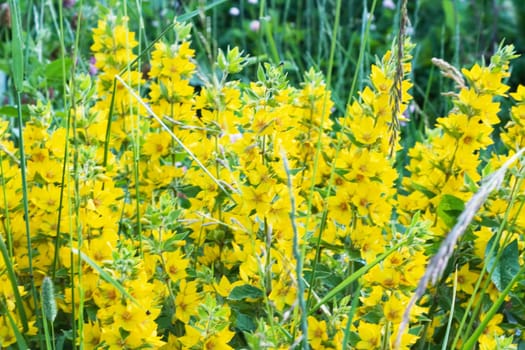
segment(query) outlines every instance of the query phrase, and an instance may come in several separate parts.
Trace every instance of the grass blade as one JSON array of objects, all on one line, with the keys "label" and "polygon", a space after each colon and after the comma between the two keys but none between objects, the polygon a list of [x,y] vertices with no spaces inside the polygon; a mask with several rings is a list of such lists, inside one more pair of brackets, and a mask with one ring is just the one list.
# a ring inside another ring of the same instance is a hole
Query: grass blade
[{"label": "grass blade", "polygon": [[9,7],[11,11],[12,35],[11,45],[12,49],[12,66],[13,82],[16,90],[21,91],[22,89],[24,73],[24,61],[23,46],[22,31],[19,5],[19,1],[9,0]]},{"label": "grass blade", "polygon": [[395,245],[385,252],[376,257],[371,263],[365,265],[355,272],[349,276],[338,285],[335,287],[324,297],[315,305],[309,310],[309,314],[313,314],[317,309],[330,300],[352,283],[362,276],[386,258],[392,253],[402,246],[406,244],[406,241],[400,241]]}]

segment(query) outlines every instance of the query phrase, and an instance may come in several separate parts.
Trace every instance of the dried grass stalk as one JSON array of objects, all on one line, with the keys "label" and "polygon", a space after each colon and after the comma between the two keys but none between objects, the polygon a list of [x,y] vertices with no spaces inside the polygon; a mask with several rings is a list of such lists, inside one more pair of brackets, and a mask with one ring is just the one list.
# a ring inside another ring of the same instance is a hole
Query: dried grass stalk
[{"label": "dried grass stalk", "polygon": [[457,242],[472,221],[479,209],[487,199],[491,192],[500,187],[503,181],[508,168],[524,153],[525,148],[521,148],[516,154],[511,157],[497,170],[484,180],[477,193],[475,193],[467,203],[464,210],[460,215],[456,224],[442,243],[438,251],[431,260],[427,268],[416,289],[414,294],[406,308],[397,335],[395,348],[398,349],[401,341],[401,337],[409,322],[410,311],[415,304],[424,294],[429,282],[434,286],[442,275],[453,252]]}]

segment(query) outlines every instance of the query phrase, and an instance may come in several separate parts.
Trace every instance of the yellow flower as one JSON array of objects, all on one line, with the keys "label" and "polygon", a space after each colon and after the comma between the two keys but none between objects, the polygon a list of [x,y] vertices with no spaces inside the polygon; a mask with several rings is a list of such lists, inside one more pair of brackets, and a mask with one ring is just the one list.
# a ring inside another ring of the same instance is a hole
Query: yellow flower
[{"label": "yellow flower", "polygon": [[0,316],[0,346],[3,348],[7,348],[11,345],[16,343],[17,341],[16,337],[11,325],[7,316]]},{"label": "yellow flower", "polygon": [[173,252],[163,252],[162,256],[165,266],[166,273],[167,273],[171,281],[176,282],[183,279],[187,276],[186,268],[188,267],[189,263],[188,259],[183,258],[182,254],[180,250],[177,250]]},{"label": "yellow flower", "polygon": [[383,310],[384,318],[389,322],[394,324],[398,324],[401,322],[407,303],[406,297],[401,299],[394,295],[391,295],[387,301],[383,303]]},{"label": "yellow flower", "polygon": [[[297,287],[292,284],[288,279],[282,277],[276,280],[272,280],[272,290],[268,298],[275,304],[275,308],[279,311],[283,311],[286,305],[292,305],[295,300],[297,293]],[[282,275],[285,272],[281,272]]]},{"label": "yellow flower", "polygon": [[227,344],[233,337],[236,334],[227,328],[226,328],[208,337],[204,340],[203,349],[224,350],[233,350],[233,348]]},{"label": "yellow flower", "polygon": [[125,304],[119,303],[111,308],[111,312],[113,316],[113,322],[116,327],[120,327],[126,330],[131,331],[135,331],[142,328],[142,323],[146,322],[147,316],[146,311],[133,303]]},{"label": "yellow flower", "polygon": [[[461,268],[457,273],[458,291],[463,291],[471,296],[474,291],[474,286],[480,274],[470,271],[468,264],[464,264]],[[453,273],[449,278],[449,283],[453,283],[451,279],[456,278]]]},{"label": "yellow flower", "polygon": [[120,331],[118,327],[114,325],[110,326],[104,327],[102,329],[101,340],[105,343],[109,350],[114,350],[131,349],[139,347],[143,343],[135,337]]},{"label": "yellow flower", "polygon": [[83,345],[86,350],[93,350],[97,348],[101,341],[101,331],[100,326],[98,322],[93,323],[89,322],[83,325]]},{"label": "yellow flower", "polygon": [[314,349],[320,349],[322,343],[328,340],[328,336],[326,326],[326,322],[317,320],[314,316],[308,316],[308,339],[310,346]]},{"label": "yellow flower", "polygon": [[[499,327],[503,320],[503,314],[496,314],[489,322],[483,331],[478,340],[479,346],[480,344],[480,349],[486,350],[491,349],[496,349],[497,340],[498,336],[503,335],[503,329]],[[486,318],[486,314],[480,314],[480,321],[482,321]]]},{"label": "yellow flower", "polygon": [[171,136],[167,132],[163,131],[158,133],[151,133],[147,135],[145,142],[142,148],[143,154],[150,156],[152,160],[154,160],[166,155],[169,153],[172,140]]},{"label": "yellow flower", "polygon": [[175,300],[176,310],[175,317],[180,320],[184,323],[188,323],[191,316],[196,314],[197,309],[200,304],[201,300],[199,293],[197,293],[197,282],[195,281],[188,282],[184,279],[180,281],[179,291],[176,296]]},{"label": "yellow flower", "polygon": [[249,186],[244,186],[242,192],[243,204],[243,208],[246,214],[250,214],[254,210],[259,217],[263,217],[270,209],[270,205],[271,199],[270,199],[267,186],[259,186],[255,187]]},{"label": "yellow flower", "polygon": [[370,350],[379,349],[381,344],[382,330],[383,327],[381,325],[377,324],[368,323],[364,321],[361,321],[358,326],[357,330],[360,340],[356,345],[356,349]]},{"label": "yellow flower", "polygon": [[353,214],[353,210],[351,204],[353,192],[356,190],[352,187],[342,188],[337,191],[336,195],[328,198],[328,210],[330,214],[330,218],[341,224],[347,224],[351,219]]},{"label": "yellow flower", "polygon": [[227,277],[223,275],[220,280],[219,283],[214,282],[214,287],[218,294],[222,296],[222,297],[226,297],[230,294],[232,289],[237,286],[241,285],[244,283],[241,281],[237,281],[233,283],[230,283]]},{"label": "yellow flower", "polygon": [[30,172],[39,174],[43,180],[47,183],[55,184],[61,182],[62,174],[62,169],[63,167],[61,162],[52,159],[48,159],[41,162],[30,162],[28,167]]},{"label": "yellow flower", "polygon": [[380,128],[376,127],[375,122],[371,117],[367,116],[363,116],[352,121],[352,125],[351,129],[354,136],[357,142],[365,146],[371,145],[376,143],[377,139],[382,136],[383,132]]}]

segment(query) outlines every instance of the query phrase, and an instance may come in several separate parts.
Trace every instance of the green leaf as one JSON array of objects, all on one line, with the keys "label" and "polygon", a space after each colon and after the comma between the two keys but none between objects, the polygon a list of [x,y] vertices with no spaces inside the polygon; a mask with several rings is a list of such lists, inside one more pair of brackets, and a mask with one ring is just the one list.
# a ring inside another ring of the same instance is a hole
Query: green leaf
[{"label": "green leaf", "polygon": [[45,76],[47,80],[54,81],[63,81],[63,64],[65,67],[66,79],[69,74],[72,63],[71,58],[67,57],[65,58],[61,58],[51,62],[45,66]]},{"label": "green leaf", "polygon": [[230,293],[228,297],[231,300],[241,300],[249,298],[255,299],[260,298],[263,296],[263,291],[258,288],[251,285],[245,284],[245,285],[234,287],[232,291]]},{"label": "green leaf", "polygon": [[240,330],[244,332],[246,331],[249,332],[255,331],[257,327],[253,320],[253,317],[247,315],[242,313],[238,313],[236,317],[235,323],[235,327]]},{"label": "green leaf", "polygon": [[455,225],[458,217],[463,211],[465,207],[463,200],[455,196],[448,194],[444,194],[438,206],[437,211],[438,216],[450,227]]},{"label": "green leaf", "polygon": [[479,187],[473,179],[465,172],[464,176],[465,184],[469,190],[470,191],[474,193],[476,193],[479,189]]},{"label": "green leaf", "polygon": [[[504,248],[502,253],[498,260],[496,260],[496,254],[487,257],[487,263],[488,271],[492,271],[491,280],[499,291],[501,291],[505,289],[513,278],[518,272],[520,268],[519,261],[519,252],[517,240],[514,240]],[[494,237],[487,245],[487,252],[489,252],[494,240]]]},{"label": "green leaf", "polygon": [[436,195],[435,193],[423,186],[416,183],[412,183],[411,185],[414,189],[423,193],[427,198],[431,199],[435,197]]},{"label": "green leaf", "polygon": [[[14,118],[18,117],[18,110],[16,107],[10,106],[3,106],[5,107],[0,107],[0,115],[5,115],[6,117],[10,117]],[[29,118],[29,109],[26,104],[21,108],[22,110],[22,118],[25,119]]]}]

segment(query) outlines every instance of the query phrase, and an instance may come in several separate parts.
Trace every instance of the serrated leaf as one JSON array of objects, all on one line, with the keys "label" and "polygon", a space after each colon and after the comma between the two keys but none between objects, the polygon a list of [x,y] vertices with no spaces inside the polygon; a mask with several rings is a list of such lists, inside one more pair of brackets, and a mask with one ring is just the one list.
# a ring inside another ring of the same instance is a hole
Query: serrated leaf
[{"label": "serrated leaf", "polygon": [[234,287],[230,293],[228,297],[231,300],[243,300],[249,298],[255,299],[260,298],[263,296],[263,291],[258,288],[251,285],[245,284],[246,285],[238,286]]},{"label": "serrated leaf", "polygon": [[[487,255],[486,260],[488,271],[492,271],[491,280],[499,291],[501,291],[505,289],[513,278],[518,272],[520,268],[519,261],[519,252],[517,240],[514,240],[504,248],[502,254],[497,261],[494,253],[491,257]],[[490,250],[491,245],[492,246],[494,238],[487,244],[487,254]]]},{"label": "serrated leaf", "polygon": [[464,201],[458,197],[448,194],[444,194],[438,206],[437,211],[438,216],[450,227],[455,225],[458,217],[463,211],[465,207]]}]

